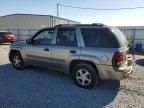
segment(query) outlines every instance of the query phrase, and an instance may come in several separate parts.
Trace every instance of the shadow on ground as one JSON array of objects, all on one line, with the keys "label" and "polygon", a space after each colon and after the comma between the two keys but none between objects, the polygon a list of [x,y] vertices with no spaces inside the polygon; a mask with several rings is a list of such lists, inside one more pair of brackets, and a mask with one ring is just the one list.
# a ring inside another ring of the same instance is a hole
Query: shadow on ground
[{"label": "shadow on ground", "polygon": [[137,61],[136,59],[136,64],[141,65],[139,66],[144,66],[144,59],[138,59]]},{"label": "shadow on ground", "polygon": [[91,90],[82,89],[75,85],[68,75],[58,72],[54,72],[39,68],[30,67],[24,70],[18,71],[14,69],[13,68],[10,64],[6,64],[4,65],[0,65],[0,80],[1,78],[0,85],[0,107],[13,108],[28,108],[26,107],[35,108],[48,108],[46,107],[53,108],[61,107],[74,108],[88,108],[86,107],[93,108],[100,108],[105,106],[112,102],[116,96],[119,90],[120,84],[120,83],[121,82],[112,80],[113,81],[102,81],[100,85],[96,88]]}]

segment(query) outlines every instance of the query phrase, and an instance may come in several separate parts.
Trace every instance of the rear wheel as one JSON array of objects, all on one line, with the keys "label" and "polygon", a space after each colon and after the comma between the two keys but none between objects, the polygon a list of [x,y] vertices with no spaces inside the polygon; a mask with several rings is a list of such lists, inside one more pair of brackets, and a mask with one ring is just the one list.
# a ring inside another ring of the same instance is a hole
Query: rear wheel
[{"label": "rear wheel", "polygon": [[72,75],[73,73],[73,78],[76,84],[81,87],[84,88],[89,89],[93,88],[98,84],[99,80],[99,76],[97,70],[91,65],[86,63],[82,63],[77,65],[76,65],[73,70]]},{"label": "rear wheel", "polygon": [[18,70],[20,70],[24,68],[24,63],[20,53],[18,52],[14,52],[16,53],[13,53],[11,57],[13,57],[11,59],[13,67]]}]

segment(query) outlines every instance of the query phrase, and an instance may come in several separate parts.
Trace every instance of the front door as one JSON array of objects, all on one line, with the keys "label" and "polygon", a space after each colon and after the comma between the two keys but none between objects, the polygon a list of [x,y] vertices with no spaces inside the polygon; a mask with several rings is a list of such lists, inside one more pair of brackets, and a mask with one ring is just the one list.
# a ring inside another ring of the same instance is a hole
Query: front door
[{"label": "front door", "polygon": [[25,47],[26,56],[26,60],[29,64],[43,66],[50,66],[51,51],[52,47],[52,40],[54,32],[54,29],[46,29],[42,30],[35,35],[32,39],[32,44],[27,44],[26,49]]}]

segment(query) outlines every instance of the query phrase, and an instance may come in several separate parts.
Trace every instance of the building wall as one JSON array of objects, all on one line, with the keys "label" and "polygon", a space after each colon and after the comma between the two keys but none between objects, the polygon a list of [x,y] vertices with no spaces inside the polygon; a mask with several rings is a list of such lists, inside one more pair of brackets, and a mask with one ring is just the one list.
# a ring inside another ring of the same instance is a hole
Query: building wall
[{"label": "building wall", "polygon": [[51,24],[52,22],[51,26],[54,26],[60,24],[81,24],[78,22],[74,21],[65,19],[52,16],[51,17]]},{"label": "building wall", "polygon": [[9,16],[5,16],[0,18],[0,28],[7,29],[37,29],[45,27],[49,27],[50,25],[50,17],[48,16],[40,16],[24,15],[11,15]]},{"label": "building wall", "polygon": [[74,21],[67,19],[59,18],[54,16],[46,15],[38,15],[22,14],[12,14],[14,15],[9,15],[1,17],[0,18],[0,32],[1,30],[3,31],[7,31],[11,32],[16,35],[16,39],[19,40],[24,40],[32,36],[40,29],[46,27],[52,27],[59,24],[79,24],[79,22]]},{"label": "building wall", "polygon": [[54,16],[46,15],[38,15],[22,14],[12,14],[14,15],[9,15],[1,17],[0,18],[0,29],[40,29],[46,27],[52,27],[58,24],[79,24],[79,22],[74,21],[66,19],[60,18]]},{"label": "building wall", "polygon": [[134,46],[132,47],[136,47],[136,43],[141,42],[142,42],[142,47],[144,50],[144,26],[121,26],[119,27],[118,27],[124,34],[126,37],[129,43],[129,45]]}]

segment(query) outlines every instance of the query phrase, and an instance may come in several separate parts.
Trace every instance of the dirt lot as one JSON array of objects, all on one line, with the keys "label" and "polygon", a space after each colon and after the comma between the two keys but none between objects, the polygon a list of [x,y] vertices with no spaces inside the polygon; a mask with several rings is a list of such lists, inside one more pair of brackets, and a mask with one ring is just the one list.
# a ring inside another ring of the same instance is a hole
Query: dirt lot
[{"label": "dirt lot", "polygon": [[0,108],[48,108],[46,107],[53,108],[65,108],[63,107],[72,108],[99,108],[103,107],[110,108],[144,108],[144,67],[143,69],[144,63],[144,56],[138,55],[136,55],[136,63],[134,67],[134,72],[127,78],[120,81],[102,81],[102,83],[96,88],[91,90],[87,90],[77,87],[70,78],[69,76],[62,73],[54,72],[49,71],[44,69],[32,67],[31,67],[24,69],[26,70],[18,71],[14,69],[13,68],[9,62],[8,57],[8,53],[9,45],[0,45]]}]

